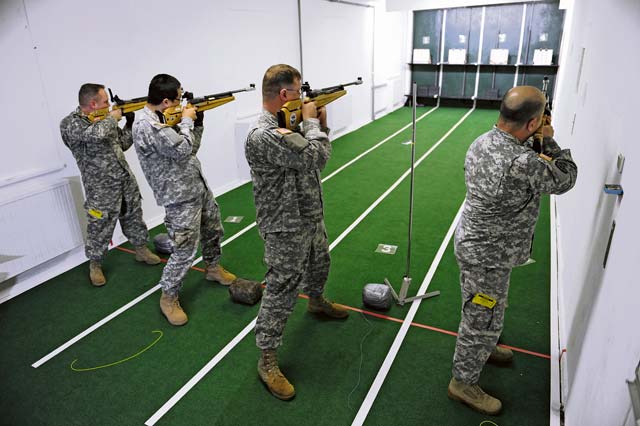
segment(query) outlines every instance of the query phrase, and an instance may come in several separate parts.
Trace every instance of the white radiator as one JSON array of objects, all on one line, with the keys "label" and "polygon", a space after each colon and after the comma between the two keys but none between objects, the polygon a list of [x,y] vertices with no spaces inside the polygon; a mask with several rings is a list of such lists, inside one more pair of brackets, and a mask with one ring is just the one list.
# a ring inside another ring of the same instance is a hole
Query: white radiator
[{"label": "white radiator", "polygon": [[62,181],[39,188],[17,196],[0,199],[0,282],[12,277],[83,244],[83,240],[71,191],[67,181]]}]

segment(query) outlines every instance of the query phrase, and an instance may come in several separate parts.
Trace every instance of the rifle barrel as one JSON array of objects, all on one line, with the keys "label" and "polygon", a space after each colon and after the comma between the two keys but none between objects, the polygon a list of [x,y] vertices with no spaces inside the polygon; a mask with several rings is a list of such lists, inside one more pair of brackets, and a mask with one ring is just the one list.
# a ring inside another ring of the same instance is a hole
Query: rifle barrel
[{"label": "rifle barrel", "polygon": [[324,94],[328,94],[336,92],[344,89],[345,87],[353,85],[359,85],[363,83],[362,78],[358,77],[356,81],[351,82],[325,88],[317,90],[312,90],[307,82],[303,85],[303,89],[307,92],[308,96],[312,98]]},{"label": "rifle barrel", "polygon": [[182,96],[187,99],[188,99],[191,104],[194,104],[204,102],[215,99],[228,97],[236,93],[248,91],[255,91],[255,84],[251,84],[247,87],[243,88],[214,94],[203,96],[198,98],[194,98],[192,92],[187,92]]}]

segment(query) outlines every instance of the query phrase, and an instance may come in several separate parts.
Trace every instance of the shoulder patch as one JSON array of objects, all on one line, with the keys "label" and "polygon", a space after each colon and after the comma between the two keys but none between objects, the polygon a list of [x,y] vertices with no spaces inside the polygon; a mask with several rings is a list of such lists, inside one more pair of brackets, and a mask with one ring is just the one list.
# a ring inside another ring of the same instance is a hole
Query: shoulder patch
[{"label": "shoulder patch", "polygon": [[284,128],[277,128],[276,131],[277,132],[284,136],[285,135],[287,135],[293,133],[291,130]]},{"label": "shoulder patch", "polygon": [[288,134],[284,135],[283,140],[287,146],[289,148],[295,152],[300,152],[305,149],[309,145],[309,141],[305,139],[302,135],[298,133],[291,132]]},{"label": "shoulder patch", "polygon": [[150,121],[151,126],[157,129],[161,129],[171,127],[168,124],[159,122],[160,121]]}]

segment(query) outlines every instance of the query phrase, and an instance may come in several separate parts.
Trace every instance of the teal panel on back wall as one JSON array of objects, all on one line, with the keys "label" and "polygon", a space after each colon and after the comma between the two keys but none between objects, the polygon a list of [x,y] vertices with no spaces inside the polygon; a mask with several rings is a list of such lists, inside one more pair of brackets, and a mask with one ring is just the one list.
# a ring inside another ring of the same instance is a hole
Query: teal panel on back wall
[{"label": "teal panel on back wall", "polygon": [[509,49],[509,64],[515,64],[517,60],[518,49],[521,31],[523,4],[515,4],[511,5],[487,6],[485,14],[485,26],[483,38],[483,50],[481,63],[489,65],[489,61],[491,49]]},{"label": "teal panel on back wall", "polygon": [[473,63],[477,62],[482,9],[480,8],[457,8],[447,10],[444,49],[445,62],[449,62],[448,54],[450,49],[466,49],[467,53],[467,58],[466,63]]},{"label": "teal panel on back wall", "polygon": [[[413,49],[429,49],[432,63],[435,64],[441,59],[439,58],[443,11],[439,10],[431,10],[427,11],[418,11],[414,12],[414,22]],[[419,86],[438,86],[438,68],[434,65],[412,65],[412,81],[416,82]]]},{"label": "teal panel on back wall", "polygon": [[449,65],[444,68],[442,88],[441,96],[443,97],[471,99],[474,94],[477,67],[468,65]]},{"label": "teal panel on back wall", "polygon": [[412,75],[412,82],[416,82],[420,86],[436,86],[438,83],[438,69],[440,68],[433,65],[414,65]]},{"label": "teal panel on back wall", "polygon": [[508,90],[513,87],[513,84],[515,72],[515,67],[489,66],[484,65],[480,67],[480,72],[478,94],[478,98],[488,98],[489,89],[498,89],[497,98],[501,98],[505,93]]},{"label": "teal panel on back wall", "polygon": [[[516,71],[518,75],[515,84],[542,87],[543,77],[549,76],[549,96],[553,96],[565,12],[560,10],[557,0],[531,3],[520,3],[472,7],[451,8],[445,9],[436,10],[414,11],[413,48],[430,49],[432,65],[412,65],[412,79],[420,86],[437,86],[442,71],[442,85],[440,92],[442,98],[469,99],[474,95],[476,79],[478,79],[478,99],[499,99],[513,86]],[[532,66],[534,49],[553,49],[553,66]],[[490,66],[491,49],[509,49],[508,66]],[[449,64],[449,49],[466,49],[466,65]],[[485,12],[482,46],[482,53],[479,49],[483,8]],[[440,52],[444,52],[442,59],[445,64],[441,67],[437,65],[441,60]],[[443,22],[445,26],[445,36],[441,37]],[[521,53],[519,61],[521,65],[517,66],[519,49]],[[479,68],[473,65],[480,62]],[[520,42],[522,32],[522,47]]]},{"label": "teal panel on back wall", "polygon": [[527,5],[527,14],[525,24],[525,37],[523,41],[523,58],[522,63],[533,64],[533,58],[535,49],[553,49],[553,64],[558,66],[558,57],[561,41],[564,18],[564,11],[558,8],[558,3],[554,2],[550,3],[545,2],[543,3],[535,3]]},{"label": "teal panel on back wall", "polygon": [[430,10],[426,11],[418,11],[414,12],[414,22],[413,49],[429,49],[432,61],[432,63],[437,63],[440,59],[440,42],[442,27],[442,22],[443,10]]}]

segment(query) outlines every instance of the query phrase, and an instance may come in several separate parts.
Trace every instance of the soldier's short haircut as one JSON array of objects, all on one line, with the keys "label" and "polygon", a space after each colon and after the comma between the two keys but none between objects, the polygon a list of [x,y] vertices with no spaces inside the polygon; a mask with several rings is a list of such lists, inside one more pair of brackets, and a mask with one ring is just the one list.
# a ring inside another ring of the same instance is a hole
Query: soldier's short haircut
[{"label": "soldier's short haircut", "polygon": [[522,127],[530,120],[541,115],[544,110],[545,104],[544,98],[540,99],[536,98],[527,98],[519,102],[515,102],[511,99],[507,99],[509,91],[503,97],[500,107],[500,116],[504,121]]},{"label": "soldier's short haircut", "polygon": [[181,83],[173,76],[166,74],[159,74],[153,77],[149,85],[148,96],[148,102],[153,105],[159,105],[165,98],[170,100],[177,99],[181,85]]},{"label": "soldier's short haircut", "polygon": [[79,105],[84,107],[88,106],[89,102],[97,97],[100,90],[105,88],[105,86],[100,84],[90,83],[86,83],[81,86],[79,91],[78,96]]},{"label": "soldier's short haircut", "polygon": [[268,68],[264,75],[262,85],[262,93],[263,99],[269,99],[277,96],[281,89],[291,85],[297,80],[301,80],[301,74],[297,69],[285,64],[277,64]]}]

